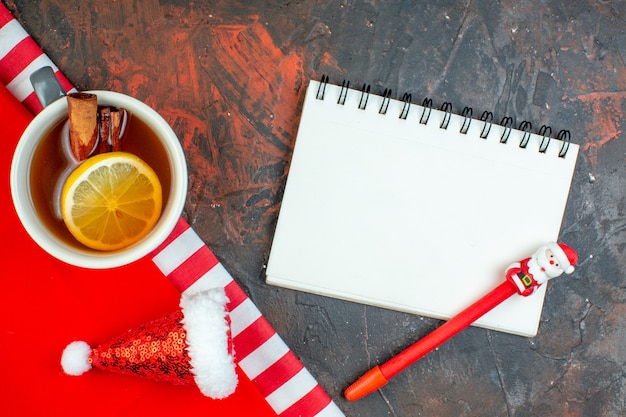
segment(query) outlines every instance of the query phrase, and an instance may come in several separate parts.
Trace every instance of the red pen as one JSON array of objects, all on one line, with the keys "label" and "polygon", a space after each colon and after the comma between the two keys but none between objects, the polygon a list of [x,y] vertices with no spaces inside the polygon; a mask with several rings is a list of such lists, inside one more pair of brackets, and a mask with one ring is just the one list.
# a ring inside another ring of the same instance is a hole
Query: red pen
[{"label": "red pen", "polygon": [[490,292],[429,334],[383,364],[375,367],[366,373],[345,390],[345,397],[351,401],[357,400],[377,390],[386,384],[394,376],[426,355],[470,325],[476,320],[514,294],[525,296],[532,294],[537,288],[547,281],[564,273],[569,274],[573,272],[578,257],[575,251],[565,244],[552,242],[541,247],[530,257],[513,264],[505,271],[506,280]]}]

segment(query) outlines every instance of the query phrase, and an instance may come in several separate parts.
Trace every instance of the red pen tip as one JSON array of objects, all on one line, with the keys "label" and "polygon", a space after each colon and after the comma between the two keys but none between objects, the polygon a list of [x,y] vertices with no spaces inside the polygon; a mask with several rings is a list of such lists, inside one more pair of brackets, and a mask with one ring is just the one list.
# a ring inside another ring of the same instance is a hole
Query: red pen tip
[{"label": "red pen tip", "polygon": [[385,385],[388,381],[378,366],[377,366],[366,373],[354,383],[347,388],[344,394],[346,399],[353,401],[357,400],[375,391]]}]

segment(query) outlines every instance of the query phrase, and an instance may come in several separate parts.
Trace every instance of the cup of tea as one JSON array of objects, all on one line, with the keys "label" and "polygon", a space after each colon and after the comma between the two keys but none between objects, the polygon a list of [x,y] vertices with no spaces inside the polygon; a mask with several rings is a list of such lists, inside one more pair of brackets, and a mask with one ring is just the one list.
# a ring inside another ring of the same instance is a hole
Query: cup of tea
[{"label": "cup of tea", "polygon": [[[68,97],[63,96],[48,104],[29,124],[18,142],[11,165],[10,184],[13,202],[19,218],[27,232],[40,247],[54,257],[68,264],[86,268],[99,269],[119,267],[133,262],[145,256],[158,247],[172,231],[180,217],[186,200],[188,178],[186,160],[179,140],[169,124],[154,110],[143,102],[124,94],[108,91],[87,91],[80,94],[97,97],[98,106],[125,110],[127,118],[124,125],[123,153],[137,156],[156,173],[161,190],[161,202],[158,217],[151,229],[137,241],[125,247],[112,250],[93,249],[75,238],[58,212],[58,188],[60,171],[67,170],[68,162],[63,160],[64,147],[58,144],[68,127]],[[86,163],[82,161],[75,166]]]}]

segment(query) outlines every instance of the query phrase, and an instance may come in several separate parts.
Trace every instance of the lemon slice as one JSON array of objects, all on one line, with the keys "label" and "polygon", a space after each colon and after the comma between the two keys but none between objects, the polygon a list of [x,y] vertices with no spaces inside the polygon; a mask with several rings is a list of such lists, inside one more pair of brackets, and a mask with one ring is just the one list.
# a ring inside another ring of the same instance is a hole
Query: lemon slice
[{"label": "lemon slice", "polygon": [[72,235],[80,242],[92,249],[107,251],[122,249],[138,241],[148,233],[159,219],[162,205],[162,189],[158,178],[153,169],[137,156],[124,152],[109,152],[90,157],[69,175],[64,185],[61,196],[61,211],[64,222]]}]

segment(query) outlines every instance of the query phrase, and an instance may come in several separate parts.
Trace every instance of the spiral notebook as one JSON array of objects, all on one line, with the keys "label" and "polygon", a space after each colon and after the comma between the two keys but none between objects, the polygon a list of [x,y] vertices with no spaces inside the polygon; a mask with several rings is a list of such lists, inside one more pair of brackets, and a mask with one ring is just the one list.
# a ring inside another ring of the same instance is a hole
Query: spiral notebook
[{"label": "spiral notebook", "polygon": [[[474,119],[471,107],[455,114],[449,102],[435,108],[428,98],[420,105],[413,103],[410,94],[394,100],[389,89],[377,96],[366,86],[353,90],[346,81],[341,86],[331,84],[326,77],[321,82],[311,81],[307,91],[290,169],[266,272],[268,284],[441,319],[448,319],[468,306],[504,280],[504,271],[512,263],[532,255],[540,245],[557,240],[578,152],[578,146],[570,142],[570,132],[562,131],[551,138],[551,128],[543,126],[534,133],[530,122],[523,122],[514,128],[509,117],[495,124],[489,111]],[[477,321],[476,326],[527,336],[537,334],[546,285],[529,297],[514,296]]]}]

